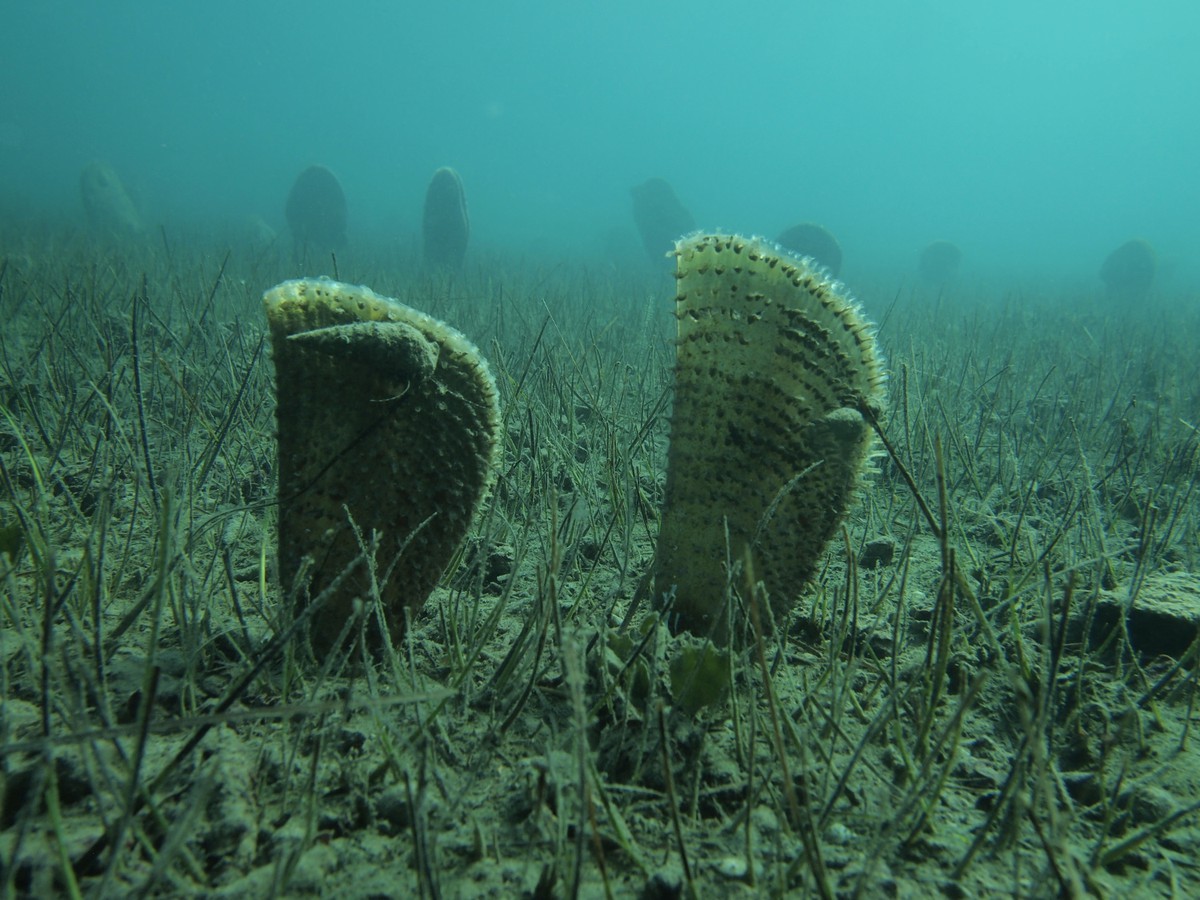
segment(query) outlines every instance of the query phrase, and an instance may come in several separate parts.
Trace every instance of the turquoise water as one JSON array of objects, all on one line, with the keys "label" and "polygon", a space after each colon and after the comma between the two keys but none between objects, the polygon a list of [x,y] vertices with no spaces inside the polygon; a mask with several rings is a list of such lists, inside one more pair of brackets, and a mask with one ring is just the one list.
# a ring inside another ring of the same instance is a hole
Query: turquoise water
[{"label": "turquoise water", "polygon": [[621,257],[645,265],[630,217],[629,187],[656,176],[669,180],[700,227],[774,235],[798,221],[818,221],[837,235],[846,253],[846,280],[877,272],[912,272],[919,248],[940,237],[960,244],[969,276],[1094,283],[1105,253],[1133,236],[1151,240],[1177,284],[1200,282],[1198,200],[1200,58],[1194,53],[1200,7],[1190,2],[962,2],[728,3],[649,0],[591,3],[215,1],[197,4],[53,1],[6,5],[0,75],[0,209],[6,216],[82,220],[78,173],[91,159],[106,160],[123,176],[153,229],[216,228],[256,214],[282,233],[284,198],[298,171],[317,162],[336,172],[348,196],[350,240],[411,242],[420,229],[420,207],[429,176],[443,164],[461,172],[471,209],[473,245],[525,257]]}]

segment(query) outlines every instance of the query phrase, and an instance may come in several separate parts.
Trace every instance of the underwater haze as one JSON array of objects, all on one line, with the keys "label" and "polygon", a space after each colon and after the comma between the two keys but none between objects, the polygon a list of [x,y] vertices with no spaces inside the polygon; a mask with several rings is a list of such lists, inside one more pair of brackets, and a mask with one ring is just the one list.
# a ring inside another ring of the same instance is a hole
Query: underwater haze
[{"label": "underwater haze", "polygon": [[0,897],[422,898],[1047,897],[1200,898],[1200,56],[1200,0],[636,0],[206,0],[0,0],[0,773]]},{"label": "underwater haze", "polygon": [[838,236],[846,253],[845,279],[869,272],[913,272],[917,251],[936,238],[957,242],[972,275],[1008,280],[1045,279],[1094,284],[1105,253],[1132,236],[1151,241],[1179,284],[1199,281],[1200,131],[1194,100],[1200,93],[1200,5],[1189,0],[962,3],[953,0],[733,3],[613,0],[605,3],[214,1],[201,4],[47,1],[6,5],[6,51],[0,59],[0,209],[8,219],[81,220],[79,172],[92,159],[108,161],[132,189],[155,230],[220,227],[257,214],[282,233],[284,199],[298,171],[318,163],[336,172],[348,196],[350,241],[414,243],[428,178],[439,165],[457,168],[467,189],[474,246],[523,257],[596,259],[625,250],[643,266],[630,212],[630,188],[654,176],[668,180],[701,227],[773,235],[798,221],[818,221]]}]

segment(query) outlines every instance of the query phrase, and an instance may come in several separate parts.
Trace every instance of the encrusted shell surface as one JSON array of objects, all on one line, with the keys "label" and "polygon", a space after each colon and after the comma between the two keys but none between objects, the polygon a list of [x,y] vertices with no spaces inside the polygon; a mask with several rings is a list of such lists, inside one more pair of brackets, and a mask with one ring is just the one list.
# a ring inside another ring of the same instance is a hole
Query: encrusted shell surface
[{"label": "encrusted shell surface", "polygon": [[296,590],[302,607],[342,579],[312,621],[313,646],[327,650],[360,600],[368,603],[374,594],[368,566],[353,563],[361,550],[355,527],[367,543],[377,535],[376,581],[385,619],[394,637],[403,630],[404,610],[421,608],[466,533],[491,480],[500,422],[496,385],[480,352],[462,334],[434,318],[362,287],[322,279],[287,281],[264,294],[276,375],[279,470],[279,568],[285,590]]},{"label": "encrusted shell surface", "polygon": [[873,434],[858,409],[882,405],[884,376],[871,327],[841,286],[810,260],[793,257],[769,241],[732,235],[698,235],[677,243],[677,356],[666,493],[656,564],[656,590],[674,590],[678,627],[723,638],[726,633],[727,561],[740,562],[749,550],[755,578],[765,584],[777,613],[787,610],[814,572],[821,553],[840,523],[859,482]]}]

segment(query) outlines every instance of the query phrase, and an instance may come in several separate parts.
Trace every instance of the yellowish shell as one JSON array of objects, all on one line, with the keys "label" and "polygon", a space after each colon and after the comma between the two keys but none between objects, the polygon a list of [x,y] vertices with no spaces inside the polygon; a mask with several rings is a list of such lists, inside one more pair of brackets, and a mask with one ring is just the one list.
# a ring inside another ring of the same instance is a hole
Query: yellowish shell
[{"label": "yellowish shell", "polygon": [[882,405],[884,376],[870,325],[840,286],[812,261],[795,258],[769,242],[732,235],[700,235],[677,243],[677,358],[666,493],[656,564],[656,590],[675,592],[679,626],[697,633],[726,636],[727,561],[740,562],[748,549],[756,578],[765,584],[776,612],[785,611],[795,600],[848,508],[871,444],[871,431],[858,409]]},{"label": "yellowish shell", "polygon": [[285,590],[296,590],[302,607],[342,579],[312,619],[313,644],[320,651],[328,649],[359,601],[369,602],[373,594],[367,565],[353,565],[361,550],[355,527],[367,543],[376,535],[375,567],[385,619],[394,637],[403,631],[404,611],[421,608],[468,529],[491,478],[498,445],[499,411],[496,387],[485,360],[465,336],[436,319],[365,288],[321,279],[284,282],[264,294],[276,375],[279,469],[279,568]]}]

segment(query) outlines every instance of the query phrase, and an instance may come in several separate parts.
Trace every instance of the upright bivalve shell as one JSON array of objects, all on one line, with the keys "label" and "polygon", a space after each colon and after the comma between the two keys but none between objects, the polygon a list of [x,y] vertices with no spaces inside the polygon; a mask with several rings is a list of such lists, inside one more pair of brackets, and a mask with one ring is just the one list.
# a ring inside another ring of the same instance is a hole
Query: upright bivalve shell
[{"label": "upright bivalve shell", "polygon": [[[391,635],[401,635],[406,611],[422,607],[469,528],[492,477],[500,423],[496,386],[485,361],[474,345],[455,329],[421,312],[364,288],[321,279],[287,281],[264,294],[276,375],[279,470],[279,568],[284,590],[296,592],[302,609],[324,592],[331,592],[313,616],[312,639],[318,651],[327,650],[354,611],[378,597]],[[374,574],[357,558],[375,540]]]},{"label": "upright bivalve shell", "polygon": [[442,167],[435,171],[427,190],[423,214],[423,245],[426,264],[432,268],[457,269],[462,268],[469,242],[470,226],[464,187],[459,173],[452,168]]},{"label": "upright bivalve shell", "polygon": [[656,564],[656,591],[674,593],[678,627],[723,639],[731,628],[726,612],[728,565],[750,560],[756,580],[764,583],[777,615],[786,612],[816,569],[820,555],[837,528],[860,481],[873,434],[860,410],[882,405],[884,376],[870,325],[840,285],[821,270],[763,240],[732,235],[700,235],[677,243],[677,356],[666,491]]}]

